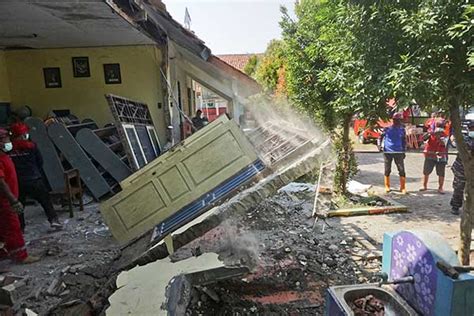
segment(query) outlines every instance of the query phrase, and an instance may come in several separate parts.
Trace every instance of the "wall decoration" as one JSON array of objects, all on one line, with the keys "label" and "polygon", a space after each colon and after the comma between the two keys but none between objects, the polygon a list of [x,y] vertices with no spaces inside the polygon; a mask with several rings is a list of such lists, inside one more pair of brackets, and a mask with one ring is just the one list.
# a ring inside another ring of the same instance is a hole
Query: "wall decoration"
[{"label": "wall decoration", "polygon": [[61,88],[62,86],[61,82],[60,69],[59,67],[53,67],[51,68],[43,68],[44,79],[46,88]]},{"label": "wall decoration", "polygon": [[89,61],[88,57],[72,57],[73,71],[73,76],[76,77],[90,77],[90,70]]},{"label": "wall decoration", "polygon": [[116,63],[112,64],[105,64],[103,65],[104,69],[105,83],[108,84],[120,84],[121,82],[120,64]]}]

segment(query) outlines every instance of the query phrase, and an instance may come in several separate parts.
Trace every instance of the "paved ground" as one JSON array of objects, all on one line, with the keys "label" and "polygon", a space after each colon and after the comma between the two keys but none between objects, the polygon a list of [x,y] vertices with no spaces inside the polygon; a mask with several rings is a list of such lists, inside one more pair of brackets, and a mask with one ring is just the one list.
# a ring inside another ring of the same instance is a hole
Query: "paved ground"
[{"label": "paved ground", "polygon": [[[445,189],[446,193],[442,195],[437,193],[437,177],[434,173],[430,178],[429,186],[431,190],[424,192],[418,191],[421,186],[422,167],[424,159],[422,154],[416,153],[408,153],[405,162],[407,177],[407,187],[409,194],[405,196],[401,195],[396,192],[388,194],[391,198],[409,207],[410,213],[369,216],[362,216],[334,219],[330,221],[337,221],[344,225],[353,227],[363,231],[370,237],[378,243],[382,242],[383,232],[407,229],[428,229],[440,233],[457,250],[459,235],[459,216],[451,215],[449,203],[452,193],[452,185],[453,175],[450,169],[450,165],[454,160],[454,156],[450,156],[450,160],[446,172]],[[384,195],[383,185],[383,155],[376,153],[359,153],[357,156],[360,172],[354,179],[360,182],[373,185],[373,191]],[[399,189],[398,174],[397,171],[392,178],[392,188]],[[373,150],[376,146],[368,145],[358,145],[356,150]]]}]

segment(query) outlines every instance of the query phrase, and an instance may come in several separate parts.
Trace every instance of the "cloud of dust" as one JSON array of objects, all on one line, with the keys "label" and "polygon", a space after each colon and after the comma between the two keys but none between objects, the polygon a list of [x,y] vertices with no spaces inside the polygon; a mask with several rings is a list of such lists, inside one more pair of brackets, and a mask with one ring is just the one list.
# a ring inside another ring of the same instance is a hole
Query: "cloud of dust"
[{"label": "cloud of dust", "polygon": [[[281,99],[276,100],[262,95],[256,95],[249,98],[247,103],[244,107],[243,119],[241,122],[241,127],[259,153],[264,156],[274,156],[271,152],[282,148],[287,151],[291,151],[291,147],[296,149],[309,140],[314,143],[318,143],[328,138],[322,131],[308,116],[303,113],[299,113],[288,101]],[[272,135],[276,135],[278,137],[267,137],[270,135],[263,130],[270,131]]]},{"label": "cloud of dust", "polygon": [[219,225],[223,228],[224,234],[221,239],[220,248],[217,252],[219,254],[219,258],[228,266],[245,266],[252,270],[257,266],[259,259],[259,243],[257,237],[252,233],[243,229],[242,225],[231,220],[228,220]]},{"label": "cloud of dust", "polygon": [[323,137],[323,133],[308,116],[302,113],[298,113],[296,109],[286,100],[282,99],[272,99],[259,95],[249,98],[249,103],[245,105],[245,109],[255,121],[258,126],[265,126],[269,124],[282,127],[309,139],[319,138]]}]

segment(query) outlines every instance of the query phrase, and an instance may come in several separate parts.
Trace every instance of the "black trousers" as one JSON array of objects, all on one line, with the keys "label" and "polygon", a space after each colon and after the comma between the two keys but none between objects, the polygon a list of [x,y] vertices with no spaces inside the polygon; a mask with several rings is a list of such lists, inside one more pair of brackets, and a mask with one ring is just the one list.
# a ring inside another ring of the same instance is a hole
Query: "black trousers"
[{"label": "black trousers", "polygon": [[386,176],[390,176],[391,171],[392,161],[395,161],[395,164],[398,170],[400,178],[401,177],[406,177],[404,164],[405,154],[403,153],[384,153],[384,164],[385,170],[384,175]]},{"label": "black trousers", "polygon": [[464,195],[464,191],[466,182],[465,178],[458,177],[455,175],[453,183],[453,194],[451,199],[450,204],[452,208],[459,209],[462,207],[463,203]]},{"label": "black trousers", "polygon": [[[23,204],[25,204],[26,198],[31,198],[39,202],[43,209],[46,215],[49,222],[51,223],[52,221],[57,219],[57,214],[54,208],[50,198],[49,193],[44,182],[42,178],[32,180],[19,182],[19,201]],[[25,227],[25,223],[24,214],[20,214],[20,220],[22,231]]]}]

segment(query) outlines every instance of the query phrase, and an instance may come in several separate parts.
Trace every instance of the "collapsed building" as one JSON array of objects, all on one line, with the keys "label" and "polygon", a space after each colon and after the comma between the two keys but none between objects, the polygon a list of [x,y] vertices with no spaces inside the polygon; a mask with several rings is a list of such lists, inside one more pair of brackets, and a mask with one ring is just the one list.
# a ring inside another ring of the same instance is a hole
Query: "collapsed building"
[{"label": "collapsed building", "polygon": [[[2,30],[0,38],[0,91],[1,123],[5,125],[12,120],[24,120],[29,125],[33,139],[46,159],[43,168],[52,194],[68,198],[70,217],[74,216],[73,198],[81,201],[92,200],[101,202],[101,211],[112,233],[124,246],[110,273],[111,283],[120,271],[166,258],[176,250],[223,223],[230,214],[241,214],[273,194],[281,187],[320,166],[330,155],[330,143],[314,128],[304,129],[304,125],[289,121],[284,111],[277,115],[261,108],[255,125],[244,129],[246,107],[259,107],[251,97],[261,91],[255,80],[217,58],[196,35],[172,19],[161,1],[96,0],[53,3],[49,1],[0,3]],[[205,262],[209,257],[212,264],[197,267],[184,263],[190,270],[177,269],[181,273],[204,272],[213,266],[223,278],[248,272],[247,265],[228,268],[211,253],[197,260]],[[87,303],[61,306],[62,312],[86,314],[104,305]],[[200,108],[212,122],[197,132],[190,118]],[[172,300],[157,313],[165,313],[181,307]],[[169,298],[168,279],[164,278],[159,286]]]}]

